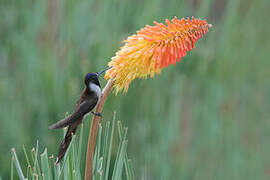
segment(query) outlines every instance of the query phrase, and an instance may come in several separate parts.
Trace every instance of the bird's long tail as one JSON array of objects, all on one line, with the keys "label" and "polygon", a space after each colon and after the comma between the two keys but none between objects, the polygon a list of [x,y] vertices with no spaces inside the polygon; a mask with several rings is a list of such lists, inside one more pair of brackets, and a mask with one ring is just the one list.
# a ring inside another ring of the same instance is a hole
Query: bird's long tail
[{"label": "bird's long tail", "polygon": [[81,122],[83,120],[78,120],[78,121],[74,123],[69,126],[64,138],[61,143],[59,149],[59,151],[57,157],[56,164],[58,164],[63,159],[68,148],[72,139],[72,135],[76,133],[77,128]]}]

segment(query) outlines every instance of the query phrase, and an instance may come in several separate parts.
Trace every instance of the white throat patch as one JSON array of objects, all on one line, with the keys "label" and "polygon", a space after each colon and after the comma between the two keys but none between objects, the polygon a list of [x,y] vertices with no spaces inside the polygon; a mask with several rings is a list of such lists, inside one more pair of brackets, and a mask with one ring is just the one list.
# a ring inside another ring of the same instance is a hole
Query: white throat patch
[{"label": "white throat patch", "polygon": [[97,95],[99,99],[101,96],[101,90],[99,86],[95,84],[90,82],[89,85],[90,90],[95,92]]}]

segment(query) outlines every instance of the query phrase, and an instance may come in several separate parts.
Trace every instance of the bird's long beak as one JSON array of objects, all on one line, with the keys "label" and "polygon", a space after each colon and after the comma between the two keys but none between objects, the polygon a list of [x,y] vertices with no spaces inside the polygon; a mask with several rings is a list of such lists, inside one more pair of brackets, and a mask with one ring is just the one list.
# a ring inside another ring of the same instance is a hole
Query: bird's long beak
[{"label": "bird's long beak", "polygon": [[98,76],[105,72],[107,70],[113,67],[112,65],[111,67],[109,67],[97,73]]}]

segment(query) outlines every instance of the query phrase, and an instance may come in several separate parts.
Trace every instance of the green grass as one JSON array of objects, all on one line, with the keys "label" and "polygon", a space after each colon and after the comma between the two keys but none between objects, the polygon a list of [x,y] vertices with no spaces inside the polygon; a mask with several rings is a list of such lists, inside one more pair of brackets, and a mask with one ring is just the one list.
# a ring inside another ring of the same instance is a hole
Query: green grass
[{"label": "green grass", "polygon": [[[56,160],[53,155],[49,156],[46,147],[42,154],[39,150],[39,146],[38,141],[35,149],[34,147],[29,153],[24,147],[25,158],[27,162],[26,167],[22,167],[22,166],[18,159],[17,154],[14,148],[11,150],[12,156],[11,174],[10,177],[14,177],[13,162],[15,166],[20,180],[29,179],[33,179],[56,180],[60,179],[71,180],[79,180],[84,179],[84,172],[80,170],[80,164],[81,158],[85,157],[82,153],[81,149],[82,143],[82,139],[87,139],[82,137],[83,133],[83,127],[82,125],[79,138],[75,135],[74,135],[69,147],[64,158],[60,164],[55,164]],[[131,166],[130,160],[127,155],[127,138],[126,140],[127,132],[127,127],[123,128],[121,123],[119,120],[117,123],[119,134],[118,132],[118,140],[119,144],[118,151],[115,158],[115,162],[111,161],[112,157],[112,151],[113,137],[117,136],[115,132],[116,117],[114,116],[112,122],[108,121],[104,123],[105,128],[105,132],[101,132],[103,127],[100,123],[97,137],[98,141],[96,148],[93,165],[93,179],[98,180],[109,180],[107,179],[117,180],[121,179],[134,180],[135,178],[133,169]],[[32,154],[32,162],[29,161],[29,154]],[[26,172],[25,172],[21,169],[26,169]]]},{"label": "green grass", "polygon": [[[66,112],[72,112],[76,101],[83,87],[83,77],[86,72],[102,70],[121,45],[121,41],[146,24],[152,24],[153,20],[163,22],[167,18],[192,16],[205,18],[215,26],[204,38],[199,41],[195,49],[176,66],[170,66],[154,79],[138,80],[132,83],[127,94],[111,95],[105,105],[104,117],[110,117],[116,110],[121,121],[129,127],[128,136],[128,153],[133,162],[134,170],[138,179],[217,179],[221,180],[234,179],[269,179],[270,118],[270,60],[270,43],[268,36],[270,31],[269,16],[270,0],[253,1],[249,0],[207,1],[200,1],[194,6],[193,1],[175,0],[164,1],[158,0],[133,1],[129,0],[97,1],[93,0],[67,1],[33,1],[1,0],[0,5],[0,94],[0,176],[4,179],[10,179],[10,150],[13,146],[17,151],[23,172],[27,172],[22,143],[27,149],[35,145],[37,138],[42,153],[47,146],[47,154],[56,154],[62,131],[49,131],[48,126],[63,118]],[[111,159],[116,160],[118,144],[112,143]],[[81,150],[84,155],[88,141],[82,140]],[[88,128],[86,128],[82,137],[88,137]],[[77,164],[85,164],[82,156]],[[83,126],[90,127],[88,118]],[[54,8],[53,2],[57,2],[58,7]],[[32,153],[28,159],[32,163]],[[106,124],[101,131],[106,131]],[[102,78],[102,86],[106,83]]]}]

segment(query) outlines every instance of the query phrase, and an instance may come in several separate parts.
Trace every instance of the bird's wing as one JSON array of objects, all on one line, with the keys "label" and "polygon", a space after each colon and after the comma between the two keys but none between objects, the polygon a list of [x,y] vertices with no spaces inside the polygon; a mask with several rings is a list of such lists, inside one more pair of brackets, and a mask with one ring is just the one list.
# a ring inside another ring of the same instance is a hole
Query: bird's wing
[{"label": "bird's wing", "polygon": [[49,125],[49,129],[56,129],[63,128],[75,122],[77,119],[82,117],[93,109],[94,109],[95,106],[98,100],[98,98],[90,98],[81,103],[75,111],[70,115],[64,119],[50,126]]}]

